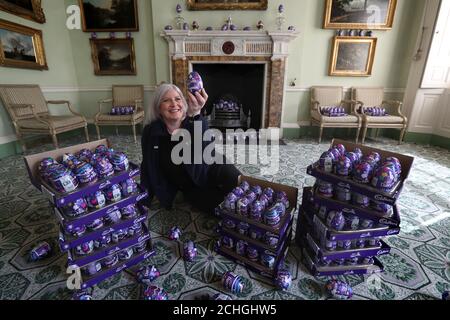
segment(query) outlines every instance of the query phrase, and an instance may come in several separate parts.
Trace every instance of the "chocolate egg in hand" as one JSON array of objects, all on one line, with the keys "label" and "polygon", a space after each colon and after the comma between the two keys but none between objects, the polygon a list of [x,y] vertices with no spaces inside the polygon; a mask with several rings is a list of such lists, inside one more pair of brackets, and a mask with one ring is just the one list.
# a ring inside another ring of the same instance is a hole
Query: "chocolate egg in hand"
[{"label": "chocolate egg in hand", "polygon": [[197,91],[201,91],[203,88],[203,81],[201,77],[198,73],[194,71],[189,74],[187,84],[188,89],[194,96]]}]

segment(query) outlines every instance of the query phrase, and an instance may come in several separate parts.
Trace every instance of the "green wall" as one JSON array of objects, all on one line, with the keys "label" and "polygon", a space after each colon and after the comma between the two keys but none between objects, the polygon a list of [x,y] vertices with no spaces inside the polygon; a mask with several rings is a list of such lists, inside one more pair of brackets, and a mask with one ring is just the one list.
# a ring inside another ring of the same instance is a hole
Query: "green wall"
[{"label": "green wall", "polygon": [[[78,0],[41,0],[48,21],[43,25],[0,11],[0,18],[16,22],[42,30],[44,35],[44,43],[49,67],[49,71],[39,71],[4,68],[0,68],[0,83],[39,83],[45,90],[46,97],[52,99],[56,97],[69,99],[87,118],[92,118],[97,109],[97,101],[110,96],[109,87],[114,84],[142,84],[146,86],[146,104],[151,99],[153,85],[170,79],[169,70],[168,43],[159,35],[167,24],[175,25],[175,5],[181,3],[184,10],[182,14],[189,25],[194,20],[198,21],[201,28],[211,26],[218,29],[230,15],[234,23],[240,28],[247,25],[254,27],[259,19],[264,22],[266,30],[276,30],[275,21],[278,5],[283,2],[285,8],[286,26],[295,25],[300,36],[291,42],[287,73],[287,83],[296,78],[296,87],[286,90],[285,108],[283,123],[292,124],[309,119],[309,87],[313,85],[341,85],[347,88],[354,86],[383,86],[387,88],[399,88],[388,97],[402,98],[407,78],[425,0],[399,0],[396,12],[393,29],[389,31],[374,31],[374,35],[379,39],[372,76],[367,78],[347,77],[328,77],[327,73],[332,39],[335,31],[322,29],[324,6],[325,0],[297,0],[269,1],[268,11],[187,11],[184,0],[138,0],[140,31],[132,34],[136,50],[137,76],[94,76],[89,39],[91,34],[76,30],[67,30],[66,25],[66,9],[69,5],[78,4]],[[0,140],[14,134],[9,118],[3,107],[0,107]],[[109,33],[98,33],[99,38],[107,38]],[[116,37],[124,37],[125,33],[117,33]]]}]

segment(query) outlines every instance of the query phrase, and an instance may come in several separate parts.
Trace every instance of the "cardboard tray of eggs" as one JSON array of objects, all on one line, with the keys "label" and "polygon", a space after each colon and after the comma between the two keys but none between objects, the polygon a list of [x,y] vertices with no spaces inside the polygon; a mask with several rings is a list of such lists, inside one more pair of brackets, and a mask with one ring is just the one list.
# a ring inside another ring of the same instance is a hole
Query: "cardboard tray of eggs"
[{"label": "cardboard tray of eggs", "polygon": [[[383,202],[389,204],[395,204],[402,190],[404,182],[408,176],[414,160],[414,158],[409,156],[370,147],[337,139],[334,139],[331,144],[330,151],[334,149],[340,149],[340,156],[347,158],[348,153],[357,153],[356,150],[361,153],[357,157],[357,161],[361,160],[363,156],[372,158],[373,162],[372,166],[382,160],[395,158],[397,170],[400,171],[395,173],[395,182],[388,184],[386,182],[386,188],[374,187],[371,183],[376,185],[380,184],[383,185],[381,177],[374,179],[370,179],[371,169],[368,170],[369,176],[364,178],[369,179],[368,183],[362,183],[352,178],[351,174],[345,175],[336,174],[336,168],[335,164],[337,160],[333,161],[333,169],[326,159],[318,161],[307,168],[307,173],[322,181],[333,184],[335,186],[348,189],[354,193],[358,193],[376,201]],[[388,177],[392,174],[390,169],[386,169],[385,173]],[[379,159],[371,157],[371,155],[378,155]],[[339,152],[334,156],[335,160],[339,156]]]},{"label": "cardboard tray of eggs", "polygon": [[62,225],[60,226],[59,245],[63,252],[74,248],[80,245],[89,241],[94,241],[101,238],[106,236],[118,230],[126,229],[132,226],[146,221],[148,214],[148,210],[144,206],[140,205],[136,205],[137,212],[136,216],[127,218],[125,215],[121,215],[121,220],[116,222],[111,222],[96,230],[89,229],[84,225],[82,225],[80,230],[78,230],[78,233],[74,232],[74,233],[67,232]]},{"label": "cardboard tray of eggs", "polygon": [[[91,152],[100,146],[110,147],[109,141],[105,139],[69,147],[36,154],[24,157],[25,164],[32,184],[45,195],[57,207],[61,207],[73,202],[82,197],[107,188],[122,181],[139,176],[140,172],[139,166],[126,160],[129,166],[128,170],[116,171],[110,176],[105,178],[98,178],[91,183],[79,183],[70,177],[58,179],[55,183],[61,184],[59,190],[48,181],[42,179],[39,171],[39,167],[44,159],[53,159],[61,163],[64,155],[71,154],[76,154],[83,150],[90,150]],[[67,193],[61,190],[72,190]]]}]

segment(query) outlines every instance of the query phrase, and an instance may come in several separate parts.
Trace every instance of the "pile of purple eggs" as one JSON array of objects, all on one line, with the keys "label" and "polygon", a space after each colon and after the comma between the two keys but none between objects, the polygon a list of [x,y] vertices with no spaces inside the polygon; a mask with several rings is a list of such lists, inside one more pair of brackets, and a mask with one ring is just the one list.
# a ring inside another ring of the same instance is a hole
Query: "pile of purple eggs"
[{"label": "pile of purple eggs", "polygon": [[133,106],[115,106],[117,107],[112,107],[111,110],[110,114],[113,115],[129,115],[134,114],[135,110],[135,107]]},{"label": "pile of purple eggs", "polygon": [[[104,207],[109,203],[115,203],[138,192],[138,186],[134,179],[131,178],[124,181],[119,184],[115,184],[103,190],[99,190],[94,193],[78,199],[66,205],[63,209],[64,213],[69,217],[76,218],[86,214],[91,210],[92,211],[98,210]],[[137,216],[138,212],[135,206],[129,206],[122,209],[125,217],[128,218],[133,218]]]},{"label": "pile of purple eggs", "polygon": [[47,183],[60,193],[68,193],[77,189],[80,185],[91,184],[96,182],[101,179],[111,176],[116,172],[127,171],[129,167],[128,157],[123,153],[117,152],[112,149],[108,149],[105,145],[100,145],[93,151],[87,149],[83,149],[76,154],[65,154],[62,158],[61,163],[52,158],[45,158],[39,164],[38,169],[41,179]]},{"label": "pile of purple eggs", "polygon": [[[352,151],[348,152],[342,144],[338,144],[322,154],[318,163],[319,168],[329,173],[333,173],[339,176],[346,177],[350,177],[355,181],[362,184],[368,184],[380,190],[387,192],[391,191],[401,177],[402,168],[399,160],[395,157],[388,157],[382,160],[380,154],[376,152],[372,152],[363,156],[362,151],[358,148]],[[321,194],[328,197],[333,192],[332,187],[325,185]]]},{"label": "pile of purple eggs", "polygon": [[247,217],[253,220],[264,223],[270,226],[274,226],[278,225],[285,214],[290,205],[287,195],[284,191],[275,191],[269,187],[263,189],[261,186],[256,185],[250,186],[248,182],[244,181],[230,193],[226,197],[222,205],[222,208],[229,212]]},{"label": "pile of purple eggs", "polygon": [[329,117],[340,117],[349,115],[345,112],[345,108],[344,107],[328,106],[322,106],[321,109],[320,108],[322,114]]},{"label": "pile of purple eggs", "polygon": [[362,218],[356,215],[349,213],[345,213],[341,211],[335,210],[329,211],[323,208],[317,212],[317,215],[325,221],[327,227],[337,231],[350,231],[365,230],[370,229],[377,228],[373,220],[367,219]]},{"label": "pile of purple eggs", "polygon": [[[95,220],[87,225],[82,225],[73,229],[66,231],[73,236],[79,238],[83,236],[88,230],[95,231],[107,226],[113,225],[123,220],[127,220],[134,219],[140,215],[139,211],[135,205],[128,205],[120,210],[116,210],[109,213],[105,216],[101,218]],[[111,234],[107,234],[103,235],[101,239],[97,239],[100,244],[98,246],[103,246],[102,244],[107,244],[110,242],[121,238],[121,233],[131,236],[142,233],[142,227],[139,223],[135,225],[133,225],[126,230],[122,230],[116,231]]]}]

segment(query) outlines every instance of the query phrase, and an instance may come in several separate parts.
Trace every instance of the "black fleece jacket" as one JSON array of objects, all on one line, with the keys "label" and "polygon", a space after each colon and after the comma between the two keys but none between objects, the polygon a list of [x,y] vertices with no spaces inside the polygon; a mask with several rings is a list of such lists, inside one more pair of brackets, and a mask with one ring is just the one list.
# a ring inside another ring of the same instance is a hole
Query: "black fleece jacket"
[{"label": "black fleece jacket", "polygon": [[[141,142],[143,159],[141,165],[141,185],[146,188],[149,194],[148,203],[149,205],[155,195],[164,208],[171,208],[177,192],[177,187],[170,183],[164,176],[160,164],[160,144],[163,139],[171,139],[163,120],[157,120],[145,126],[142,136]],[[204,188],[207,184],[208,178],[208,172],[209,166],[203,162],[202,156],[202,164],[196,164],[183,164],[183,167],[191,179],[194,184],[200,188]],[[194,140],[194,123],[199,120],[202,124],[202,135],[208,128],[208,122],[201,116],[196,116],[195,120],[191,118],[187,118],[181,123],[181,128],[188,130],[190,132],[192,141]],[[202,152],[210,142],[204,142],[202,138]],[[194,143],[192,143],[191,148],[192,158],[194,155]]]}]

